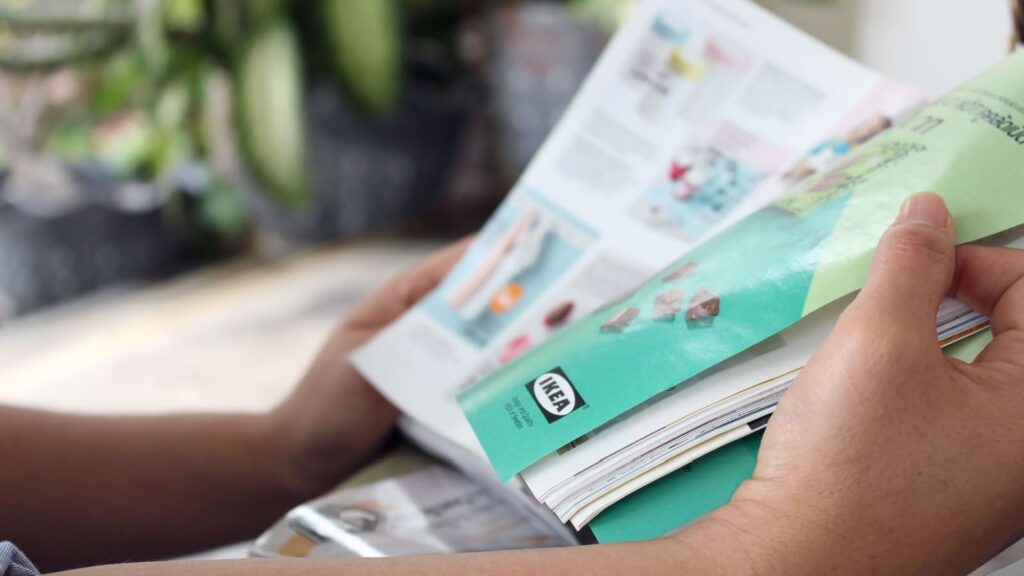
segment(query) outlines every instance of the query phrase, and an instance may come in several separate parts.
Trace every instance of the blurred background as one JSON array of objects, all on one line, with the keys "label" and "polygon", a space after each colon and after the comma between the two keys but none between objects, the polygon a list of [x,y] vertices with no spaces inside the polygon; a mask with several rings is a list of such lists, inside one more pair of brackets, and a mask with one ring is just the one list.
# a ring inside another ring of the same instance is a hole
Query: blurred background
[{"label": "blurred background", "polygon": [[[623,0],[0,0],[0,402],[91,412],[265,409],[286,394],[334,322],[371,286],[449,240],[477,229],[539,147],[632,2]],[[1011,25],[1006,0],[765,0],[760,3],[836,48],[895,78],[941,93],[1005,55]]]}]

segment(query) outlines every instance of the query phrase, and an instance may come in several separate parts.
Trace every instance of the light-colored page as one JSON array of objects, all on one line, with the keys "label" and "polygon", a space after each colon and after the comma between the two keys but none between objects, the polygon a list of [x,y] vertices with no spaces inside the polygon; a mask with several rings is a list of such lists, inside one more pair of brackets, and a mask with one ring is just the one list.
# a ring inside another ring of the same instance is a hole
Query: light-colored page
[{"label": "light-colored page", "polygon": [[[915,92],[886,83],[876,74],[840,56],[746,0],[643,1],[610,44],[565,116],[459,265],[432,295],[351,357],[357,368],[403,411],[446,438],[479,453],[481,449],[454,399],[456,394],[524,354],[606,302],[627,292],[682,254],[778,196],[788,183],[812,175],[823,158],[845,153],[887,127],[875,114],[879,110],[897,119],[921,101]],[[666,299],[665,313],[677,313],[679,303]],[[509,405],[508,416],[516,419],[520,407]]]}]

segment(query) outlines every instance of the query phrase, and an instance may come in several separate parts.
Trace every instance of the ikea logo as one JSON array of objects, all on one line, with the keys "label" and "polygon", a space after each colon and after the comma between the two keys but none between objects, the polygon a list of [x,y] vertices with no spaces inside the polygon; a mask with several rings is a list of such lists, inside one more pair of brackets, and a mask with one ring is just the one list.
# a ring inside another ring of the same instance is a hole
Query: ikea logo
[{"label": "ikea logo", "polygon": [[527,383],[526,388],[549,423],[553,423],[587,404],[561,369],[556,368],[536,378],[533,382]]}]

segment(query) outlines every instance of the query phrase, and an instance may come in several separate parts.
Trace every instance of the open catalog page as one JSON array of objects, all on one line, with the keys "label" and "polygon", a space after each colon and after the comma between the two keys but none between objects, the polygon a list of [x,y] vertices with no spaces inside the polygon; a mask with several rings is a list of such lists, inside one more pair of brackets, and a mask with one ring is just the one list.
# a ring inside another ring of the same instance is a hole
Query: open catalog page
[{"label": "open catalog page", "polygon": [[[778,197],[786,188],[815,177],[827,165],[845,157],[915,113],[925,100],[918,91],[889,81],[838,54],[746,0],[642,1],[611,43],[562,120],[454,272],[425,301],[352,357],[356,367],[405,413],[444,438],[480,455],[481,449],[455,397],[495,371],[510,364],[599,307],[626,294],[680,256]],[[660,293],[656,313],[664,319],[693,315],[695,307],[713,308],[717,296],[684,289]],[[512,398],[501,422],[526,429],[548,425],[539,411],[530,416]],[[625,307],[601,329],[610,334],[627,331],[635,313]],[[669,271],[682,279],[688,270]]]}]

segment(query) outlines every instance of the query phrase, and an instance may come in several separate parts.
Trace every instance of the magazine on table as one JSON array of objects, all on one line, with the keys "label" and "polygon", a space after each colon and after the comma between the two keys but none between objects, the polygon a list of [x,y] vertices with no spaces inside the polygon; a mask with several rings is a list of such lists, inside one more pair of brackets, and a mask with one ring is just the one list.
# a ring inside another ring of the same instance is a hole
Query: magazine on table
[{"label": "magazine on table", "polygon": [[[927,190],[942,194],[956,219],[959,241],[1021,246],[1024,211],[1018,188],[1024,176],[1024,55],[1013,56],[934,102],[916,88],[894,82],[840,55],[746,0],[641,1],[610,44],[556,128],[457,266],[431,295],[351,357],[355,367],[402,411],[411,437],[478,477],[516,482],[563,523],[591,530],[600,542],[662,535],[722,504],[753,468],[759,436],[780,399],[863,282],[878,239],[911,194]],[[936,318],[936,340],[968,356],[984,340],[988,321],[957,301],[947,300]]]},{"label": "magazine on table", "polygon": [[353,486],[343,486],[322,497],[295,508],[264,533],[252,546],[251,556],[263,557],[337,558],[342,557],[385,557],[546,547],[571,545],[573,541],[562,531],[555,530],[512,504],[507,497],[490,486],[476,482],[457,471],[419,456],[399,453],[388,457],[392,474]]}]

